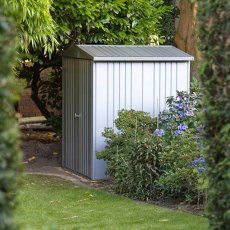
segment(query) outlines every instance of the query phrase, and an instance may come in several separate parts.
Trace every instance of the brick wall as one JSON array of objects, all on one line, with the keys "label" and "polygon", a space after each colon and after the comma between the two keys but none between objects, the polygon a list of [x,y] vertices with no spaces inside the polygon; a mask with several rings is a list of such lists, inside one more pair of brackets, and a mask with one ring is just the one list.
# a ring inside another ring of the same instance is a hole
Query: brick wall
[{"label": "brick wall", "polygon": [[42,115],[36,105],[33,101],[30,96],[31,96],[31,90],[29,89],[24,89],[21,95],[18,105],[18,111],[22,116],[23,117],[27,117],[40,116]]},{"label": "brick wall", "polygon": [[[20,83],[22,88],[23,88],[22,90],[20,99],[18,103],[18,111],[22,116],[23,117],[29,117],[38,116],[42,116],[42,115],[36,105],[31,98],[31,89],[27,88],[24,87],[26,87],[26,83],[22,81]],[[41,78],[43,79],[47,78],[50,71],[50,69],[45,69],[41,74]]]}]

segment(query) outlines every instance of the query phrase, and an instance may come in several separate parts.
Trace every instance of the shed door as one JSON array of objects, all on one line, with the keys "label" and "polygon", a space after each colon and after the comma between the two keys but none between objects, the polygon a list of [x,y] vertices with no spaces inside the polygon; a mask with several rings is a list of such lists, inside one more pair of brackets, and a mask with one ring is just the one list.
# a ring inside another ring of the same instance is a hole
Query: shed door
[{"label": "shed door", "polygon": [[79,64],[75,59],[74,81],[73,79],[73,83],[74,87],[73,98],[73,102],[74,108],[73,112],[74,122],[74,130],[73,128],[74,134],[73,132],[74,139],[73,143],[74,147],[74,171],[81,173],[80,170],[81,166],[80,151],[79,147],[80,143],[80,131],[79,126],[80,128],[80,122],[82,118],[82,114],[81,114],[79,106],[80,102],[80,81],[78,72]]},{"label": "shed door", "polygon": [[91,83],[90,79],[91,73],[91,61],[87,60],[75,60],[76,67],[74,79],[74,84],[75,88],[74,93],[74,135],[75,139],[74,143],[75,159],[75,166],[74,170],[79,173],[89,177],[91,177],[91,129],[91,87]]}]

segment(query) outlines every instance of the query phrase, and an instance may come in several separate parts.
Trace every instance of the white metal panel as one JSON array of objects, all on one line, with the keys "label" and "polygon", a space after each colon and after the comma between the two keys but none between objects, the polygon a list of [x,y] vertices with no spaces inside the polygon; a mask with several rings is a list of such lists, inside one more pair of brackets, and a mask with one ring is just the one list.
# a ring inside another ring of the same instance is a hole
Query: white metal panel
[{"label": "white metal panel", "polygon": [[165,62],[161,62],[160,65],[160,76],[159,78],[160,82],[159,91],[160,89],[159,100],[159,110],[162,111],[164,110],[166,106],[165,107],[166,103],[165,104],[166,100],[166,64]]},{"label": "white metal panel", "polygon": [[165,87],[166,91],[166,97],[168,97],[172,95],[172,86],[171,88],[172,84],[172,63],[168,62],[166,64],[166,80],[165,78],[166,84],[166,89]]},{"label": "white metal panel", "polygon": [[153,117],[154,114],[154,110],[153,106],[154,102],[154,64],[152,63],[143,63],[143,96],[142,100],[143,106],[143,111],[149,112]]},{"label": "white metal panel", "polygon": [[120,82],[119,80],[120,86],[120,90],[119,97],[120,97],[119,99],[120,103],[119,108],[126,108],[126,81],[125,76],[126,78],[126,63],[119,63],[119,72],[120,70],[119,74]]},{"label": "white metal panel", "polygon": [[159,62],[157,63],[158,62],[154,63],[154,68],[155,66],[154,71],[154,100],[155,98],[154,103],[154,116],[157,116],[159,112],[159,108],[160,94],[160,64]]},{"label": "white metal panel", "polygon": [[131,97],[132,103],[132,109],[137,110],[141,110],[142,108],[142,104],[143,90],[142,86],[143,76],[143,72],[142,66],[143,68],[143,63],[132,63],[132,82],[131,89],[132,93]]},{"label": "white metal panel", "polygon": [[[114,120],[118,117],[117,111],[120,109],[120,63],[116,62],[115,61],[114,66],[113,81],[114,85],[113,92],[113,98],[114,102],[113,104]],[[97,66],[100,66],[101,63],[97,63]]]},{"label": "white metal panel", "polygon": [[94,179],[98,179],[105,178],[105,162],[102,160],[98,160],[96,157],[96,152],[101,150],[105,147],[104,138],[102,135],[102,131],[103,132],[105,127],[107,127],[108,121],[108,111],[110,110],[108,104],[108,70],[108,64],[106,63],[100,63],[100,65],[96,64],[94,66],[94,86],[95,84],[94,90],[95,90],[94,94],[95,98],[94,113],[94,135],[95,135],[94,139],[95,143],[94,142],[95,149],[92,157],[94,162],[93,165],[93,171],[92,178]]},{"label": "white metal panel", "polygon": [[171,65],[171,77],[172,75],[171,80],[171,96],[176,96],[177,84],[177,72],[178,72],[177,68],[177,64],[176,62],[172,62]]},{"label": "white metal panel", "polygon": [[187,62],[178,62],[177,65],[177,90],[182,91],[186,91],[188,90],[187,83]]},{"label": "white metal panel", "polygon": [[114,128],[114,95],[114,63],[108,63],[108,70],[107,75],[108,79],[107,86],[108,92],[107,90],[108,96],[108,107],[107,122],[107,126],[110,127]]},{"label": "white metal panel", "polygon": [[125,108],[127,109],[131,109],[132,107],[132,88],[130,87],[132,83],[132,64],[129,62],[127,62],[125,66],[126,66],[125,81],[125,94],[126,104]]}]

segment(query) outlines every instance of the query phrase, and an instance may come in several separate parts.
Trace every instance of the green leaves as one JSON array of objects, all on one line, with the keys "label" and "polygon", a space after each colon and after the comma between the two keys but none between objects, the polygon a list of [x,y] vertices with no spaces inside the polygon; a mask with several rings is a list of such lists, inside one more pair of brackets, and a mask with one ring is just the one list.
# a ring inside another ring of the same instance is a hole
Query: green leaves
[{"label": "green leaves", "polygon": [[125,194],[130,197],[137,198],[143,200],[153,199],[155,190],[155,186],[154,182],[158,176],[158,155],[161,151],[162,147],[160,138],[152,134],[156,127],[156,120],[150,117],[149,114],[141,111],[128,110],[121,110],[119,113],[119,118],[115,120],[115,125],[120,132],[116,133],[111,129],[106,128],[103,135],[106,139],[106,150],[97,153],[97,158],[106,160],[108,162],[107,167],[107,172],[114,180],[114,189],[119,193]]},{"label": "green leaves", "polygon": [[99,1],[91,0],[67,1],[59,0],[54,2],[52,12],[53,17],[60,29],[66,27],[71,28],[71,35],[69,39],[78,43],[93,43],[116,44],[134,43],[145,44],[149,44],[150,35],[159,35],[159,31],[160,25],[159,23],[161,16],[172,9],[167,6],[162,6],[162,1],[158,1],[140,0],[136,1],[126,0],[118,0],[114,1],[110,0],[106,1],[100,0]]},{"label": "green leaves", "polygon": [[16,36],[16,28],[20,12],[16,12],[6,4],[9,1],[0,0],[0,61],[1,65],[0,70],[0,138],[0,230],[11,230],[16,228],[12,220],[12,213],[15,207],[15,196],[17,191],[18,181],[18,177],[20,174],[20,165],[21,155],[19,148],[18,137],[19,139],[18,128],[13,105],[17,99],[15,81],[13,74],[13,67],[15,63],[16,49],[16,45],[17,41]]},{"label": "green leaves", "polygon": [[40,46],[44,48],[44,54],[51,54],[54,50],[58,43],[55,37],[55,25],[53,19],[50,14],[51,4],[51,0],[38,0],[40,1],[32,0],[21,0],[19,1],[15,0],[6,1],[7,7],[12,8],[14,14],[20,13],[18,18],[20,22],[18,30],[19,46],[23,52],[24,51],[28,52],[31,47],[34,51]]},{"label": "green leaves", "polygon": [[206,139],[205,141],[207,146],[205,150],[208,167],[208,173],[209,185],[208,189],[209,195],[208,215],[210,222],[211,229],[218,229],[225,230],[229,229],[230,223],[230,218],[229,214],[230,206],[230,179],[229,181],[230,169],[229,165],[230,159],[230,131],[229,127],[230,121],[230,99],[229,95],[230,89],[230,58],[229,39],[230,29],[229,25],[230,17],[230,6],[229,1],[225,0],[221,1],[213,1],[204,0],[198,1],[199,30],[199,38],[200,40],[199,47],[202,53],[203,60],[200,69],[200,75],[204,96],[204,100],[203,102],[207,110],[203,117],[205,124]]}]

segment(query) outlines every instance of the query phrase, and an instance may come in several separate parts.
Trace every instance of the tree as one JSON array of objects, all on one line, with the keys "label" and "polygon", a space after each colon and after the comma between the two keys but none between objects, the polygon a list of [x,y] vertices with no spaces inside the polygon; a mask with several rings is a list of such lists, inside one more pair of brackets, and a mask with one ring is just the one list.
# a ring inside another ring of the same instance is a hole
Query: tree
[{"label": "tree", "polygon": [[[24,64],[20,72],[19,77],[27,80],[28,87],[31,87],[32,91],[31,97],[44,116],[50,120],[51,114],[48,108],[49,106],[61,109],[61,101],[61,52],[72,44],[149,44],[150,40],[150,35],[158,35],[160,40],[160,21],[164,14],[170,11],[171,7],[162,5],[163,0],[139,0],[135,1],[131,0],[80,0],[76,1],[68,0],[57,0],[53,2],[51,13],[56,24],[56,32],[59,45],[56,50],[52,53],[51,57],[44,55],[44,48],[40,47],[36,49],[30,48],[30,58],[33,64],[29,66]],[[41,79],[41,71],[51,67],[54,71],[51,79]]]},{"label": "tree", "polygon": [[228,0],[208,1],[210,0],[200,0],[198,8],[200,49],[202,53],[202,64],[200,67],[200,78],[203,86],[204,102],[207,111],[204,115],[206,138],[206,149],[205,149],[208,166],[209,188],[209,194],[208,215],[210,222],[211,229],[220,230],[225,230],[229,229],[230,223],[230,64],[229,66],[230,60],[230,4]]},{"label": "tree", "polygon": [[[38,4],[36,0],[30,1],[4,0],[0,0],[0,85],[0,166],[0,230],[7,230],[16,229],[16,226],[13,222],[13,211],[15,207],[16,196],[18,184],[18,178],[21,174],[21,167],[22,169],[21,159],[22,159],[18,141],[19,135],[16,117],[13,106],[18,97],[17,94],[17,88],[14,76],[14,68],[17,64],[18,58],[17,54],[18,48],[27,50],[29,43],[34,49],[39,45],[43,45],[45,50],[50,51],[54,49],[55,40],[52,22],[52,18],[49,14],[48,6],[50,4],[48,0],[38,1]],[[27,23],[22,25],[20,22]],[[46,43],[49,39],[50,44]],[[42,17],[46,15],[46,19]]]}]

